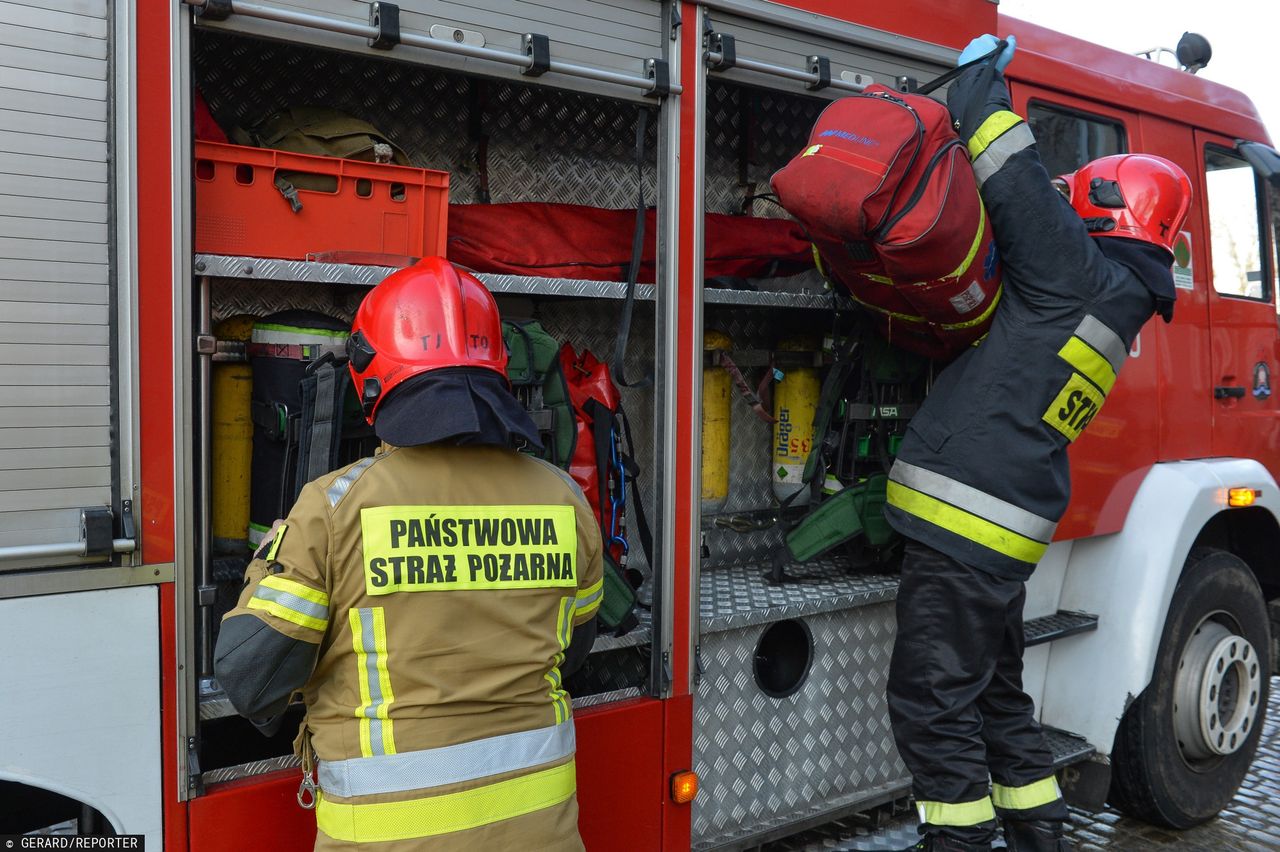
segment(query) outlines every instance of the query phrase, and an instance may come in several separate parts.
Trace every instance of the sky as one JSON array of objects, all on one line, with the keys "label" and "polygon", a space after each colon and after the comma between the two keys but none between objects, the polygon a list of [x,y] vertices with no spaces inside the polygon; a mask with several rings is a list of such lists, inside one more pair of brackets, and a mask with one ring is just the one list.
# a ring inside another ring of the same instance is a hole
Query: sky
[{"label": "sky", "polygon": [[[999,0],[999,12],[1132,54],[1158,46],[1173,49],[1185,30],[1205,36],[1214,50],[1210,63],[1198,74],[1246,93],[1258,109],[1274,144],[1280,142],[1280,64],[1275,43],[1279,16],[1276,0],[1111,0],[1105,3],[1098,0]],[[1172,64],[1171,57],[1165,56],[1162,63]]]}]

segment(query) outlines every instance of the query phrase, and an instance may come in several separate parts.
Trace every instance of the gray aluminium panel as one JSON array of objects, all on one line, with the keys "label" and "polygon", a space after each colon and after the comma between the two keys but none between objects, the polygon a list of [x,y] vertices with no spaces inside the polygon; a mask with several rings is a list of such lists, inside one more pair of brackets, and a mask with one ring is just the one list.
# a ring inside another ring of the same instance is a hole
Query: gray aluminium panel
[{"label": "gray aluminium panel", "polygon": [[273,758],[207,771],[201,774],[202,783],[206,785],[248,778],[281,770],[295,768],[301,769],[301,761],[299,757],[290,754]]},{"label": "gray aluminium panel", "polygon": [[[809,55],[820,55],[830,59],[832,79],[840,79],[843,72],[869,76],[879,83],[894,89],[897,76],[908,75],[924,81],[941,74],[948,66],[904,57],[873,48],[854,46],[838,40],[724,12],[711,12],[711,19],[714,30],[735,36],[738,57],[807,72]],[[723,72],[711,72],[712,77],[797,92],[807,92],[802,82],[736,68]],[[828,89],[810,94],[827,99],[845,96],[847,91]]]},{"label": "gray aluminium panel", "polygon": [[824,612],[853,609],[895,599],[898,581],[896,576],[853,574],[843,562],[832,559],[820,559],[788,569],[786,582],[775,586],[766,582],[767,563],[746,564],[703,570],[701,574],[699,615],[703,635]]},{"label": "gray aluminium panel", "polygon": [[[26,367],[48,379],[36,388],[0,396],[0,480],[0,529],[6,546],[75,542],[80,536],[80,507],[111,505],[113,468],[111,441],[110,334],[107,313],[112,283],[106,211],[109,201],[108,126],[109,34],[113,11],[109,0],[85,0],[60,10],[0,0],[0,186],[0,291],[16,305],[0,321],[0,362],[6,381]],[[80,561],[78,557],[52,558],[46,564]]]},{"label": "gray aluminium panel", "polygon": [[[430,28],[442,27],[449,38],[455,28],[482,35],[485,49],[518,55],[523,53],[522,38],[525,33],[538,33],[549,37],[551,63],[565,63],[629,77],[644,77],[644,60],[662,57],[666,32],[659,3],[652,0],[568,0],[556,3],[538,3],[519,0],[478,0],[472,3],[410,1],[401,5],[401,34],[436,42]],[[537,78],[523,78],[518,67],[505,61],[464,56],[415,44],[402,44],[390,51],[372,50],[361,37],[234,14],[223,22],[197,21],[205,31],[231,31],[338,50],[344,53],[386,57],[460,72],[510,80],[524,80],[538,87],[557,87],[644,102],[643,90],[625,85],[596,81],[553,70]],[[367,25],[367,5],[335,0],[274,0],[266,6],[291,12],[315,15],[352,24]]]},{"label": "gray aluminium panel", "polygon": [[895,628],[894,605],[885,603],[803,617],[813,639],[813,661],[800,690],[785,698],[771,698],[757,686],[753,672],[754,650],[765,627],[757,625],[703,636],[701,651],[704,673],[696,691],[694,709],[694,766],[703,788],[693,805],[694,848],[708,848],[761,835],[784,824],[878,800],[907,786],[909,779],[892,740],[884,692]]},{"label": "gray aluminium panel", "polygon": [[[452,203],[481,203],[484,175],[491,203],[535,201],[635,209],[638,191],[634,153],[636,105],[516,82],[481,80],[418,65],[393,61],[383,51],[374,56],[324,51],[299,45],[263,41],[210,31],[197,31],[193,46],[193,75],[212,112],[223,127],[251,127],[281,109],[300,103],[321,103],[369,121],[406,151],[414,166],[448,171]],[[646,199],[656,198],[656,121],[650,121],[644,180]],[[486,171],[480,168],[481,133],[485,144]],[[370,98],[369,86],[377,85],[378,98]]]}]

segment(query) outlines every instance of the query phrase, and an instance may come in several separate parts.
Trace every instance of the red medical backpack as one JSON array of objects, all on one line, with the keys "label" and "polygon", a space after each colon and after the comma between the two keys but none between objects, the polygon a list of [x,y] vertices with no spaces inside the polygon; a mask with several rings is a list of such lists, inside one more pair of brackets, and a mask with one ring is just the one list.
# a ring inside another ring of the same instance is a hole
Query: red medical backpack
[{"label": "red medical backpack", "polygon": [[875,84],[863,93],[832,102],[818,118],[805,149],[772,177],[772,185],[782,205],[805,227],[824,265],[824,272],[845,286],[854,299],[871,309],[889,342],[931,357],[947,358],[985,334],[1000,294],[1000,266],[993,237],[964,145],[955,132],[946,106],[926,96],[899,93]]}]

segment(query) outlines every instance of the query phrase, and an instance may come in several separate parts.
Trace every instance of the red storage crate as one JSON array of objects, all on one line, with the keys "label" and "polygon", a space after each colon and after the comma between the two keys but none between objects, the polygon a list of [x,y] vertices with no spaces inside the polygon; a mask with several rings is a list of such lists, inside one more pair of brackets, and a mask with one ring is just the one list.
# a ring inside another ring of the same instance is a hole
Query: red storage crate
[{"label": "red storage crate", "polygon": [[[196,207],[195,248],[197,253],[299,259],[318,253],[353,252],[419,257],[445,254],[449,175],[445,172],[257,148],[196,141],[194,174]],[[297,181],[322,188],[297,188],[298,211],[275,184],[278,175],[291,182]]]}]

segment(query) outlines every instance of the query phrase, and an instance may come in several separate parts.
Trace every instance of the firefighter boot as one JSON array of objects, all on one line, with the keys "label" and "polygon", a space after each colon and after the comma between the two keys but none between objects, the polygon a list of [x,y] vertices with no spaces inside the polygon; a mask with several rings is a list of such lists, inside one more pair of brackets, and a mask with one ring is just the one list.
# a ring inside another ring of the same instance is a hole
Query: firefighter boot
[{"label": "firefighter boot", "polygon": [[992,847],[990,842],[968,842],[946,834],[932,833],[922,837],[916,844],[900,852],[990,852]]},{"label": "firefighter boot", "polygon": [[1064,837],[1064,822],[1056,820],[1019,820],[1005,819],[1003,823],[1003,830],[1008,852],[1072,852],[1074,846]]}]

